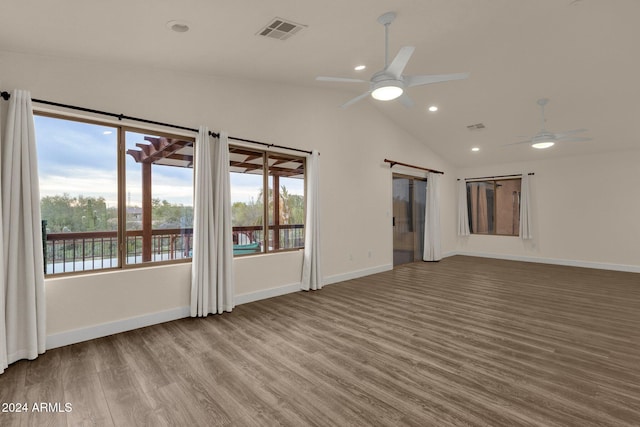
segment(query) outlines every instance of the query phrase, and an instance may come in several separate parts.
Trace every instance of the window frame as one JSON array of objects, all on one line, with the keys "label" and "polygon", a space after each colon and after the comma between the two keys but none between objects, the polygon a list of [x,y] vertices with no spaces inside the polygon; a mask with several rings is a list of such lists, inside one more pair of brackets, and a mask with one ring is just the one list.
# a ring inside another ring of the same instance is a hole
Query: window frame
[{"label": "window frame", "polygon": [[[520,237],[520,229],[515,230],[515,234],[498,233],[498,191],[497,191],[499,183],[505,181],[520,181],[520,188],[518,192],[518,223],[519,221],[521,206],[521,189],[522,179],[519,175],[514,177],[478,179],[474,179],[466,180],[465,184],[467,203],[469,230],[471,235],[489,236]],[[474,183],[493,183],[493,194],[494,194],[492,207],[493,209],[493,220],[491,224],[493,227],[493,232],[475,232],[472,221],[472,207],[470,201],[469,185]]]},{"label": "window frame", "polygon": [[[264,247],[261,252],[240,254],[234,254],[233,258],[240,258],[260,255],[299,251],[304,249],[304,245],[290,248],[269,249],[269,245],[272,240],[268,237],[273,229],[274,237],[279,231],[278,226],[287,224],[270,224],[269,199],[269,182],[271,167],[269,163],[270,156],[283,156],[294,161],[300,161],[303,166],[304,175],[303,179],[303,223],[302,225],[303,233],[306,233],[307,188],[307,157],[302,155],[294,155],[286,153],[258,149],[237,144],[229,144],[229,152],[232,153],[234,149],[244,150],[262,155],[262,167],[263,171],[262,182],[262,198],[263,210],[262,231],[264,238]],[[278,211],[273,211],[273,217],[279,219]],[[279,194],[279,185],[277,192],[274,184],[274,193]],[[244,173],[242,172],[235,172],[230,170],[229,173]],[[299,225],[297,224],[288,224],[290,225]],[[279,202],[277,205],[279,210]]]},{"label": "window frame", "polygon": [[[104,120],[72,114],[68,114],[41,109],[33,109],[34,116],[41,116],[50,118],[99,126],[114,128],[117,134],[116,161],[117,189],[117,227],[116,231],[117,247],[117,266],[111,267],[72,271],[66,271],[58,273],[46,273],[47,259],[43,260],[45,271],[45,279],[70,276],[85,275],[116,271],[123,271],[131,269],[144,268],[167,265],[188,263],[192,262],[192,257],[135,263],[126,263],[127,251],[127,238],[126,221],[127,217],[126,166],[126,141],[125,136],[127,132],[133,132],[162,137],[177,138],[191,142],[195,144],[195,136],[188,136],[182,133],[176,133],[150,128],[132,126],[109,120]],[[192,167],[193,171],[192,183],[195,187],[195,160]],[[47,244],[43,235],[43,246]],[[36,137],[36,147],[38,142]],[[195,188],[191,192],[195,192]]]}]

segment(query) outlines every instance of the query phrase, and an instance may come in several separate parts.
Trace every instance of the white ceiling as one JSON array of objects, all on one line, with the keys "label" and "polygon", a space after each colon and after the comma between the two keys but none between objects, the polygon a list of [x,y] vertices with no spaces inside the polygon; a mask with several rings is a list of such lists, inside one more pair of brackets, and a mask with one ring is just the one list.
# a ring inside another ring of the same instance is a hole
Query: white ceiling
[{"label": "white ceiling", "polygon": [[[367,89],[366,85],[315,82],[316,75],[368,78],[384,64],[384,28],[375,21],[383,12],[394,11],[398,14],[390,29],[390,57],[407,44],[417,48],[404,74],[472,73],[470,79],[412,88],[408,92],[417,105],[408,110],[396,102],[364,101],[375,104],[386,116],[457,166],[467,166],[640,148],[640,136],[635,125],[640,117],[640,57],[638,53],[640,0],[240,0],[236,1],[208,0],[1,0],[0,50],[142,64],[214,75],[226,75],[344,91],[344,102]],[[540,125],[537,98],[549,97],[547,128],[555,132],[587,127],[591,142],[561,144],[542,152],[526,145],[504,146],[537,133]],[[309,26],[286,42],[256,36],[257,31],[277,16]],[[164,26],[169,20],[185,20],[192,29],[186,33],[174,33]],[[469,132],[465,126],[482,122],[487,129]],[[433,103],[441,107],[438,113],[428,113],[425,108]],[[369,67],[363,72],[353,72],[353,66],[362,63]],[[469,150],[475,145],[482,149],[476,154]],[[349,108],[363,108],[360,103]]]}]

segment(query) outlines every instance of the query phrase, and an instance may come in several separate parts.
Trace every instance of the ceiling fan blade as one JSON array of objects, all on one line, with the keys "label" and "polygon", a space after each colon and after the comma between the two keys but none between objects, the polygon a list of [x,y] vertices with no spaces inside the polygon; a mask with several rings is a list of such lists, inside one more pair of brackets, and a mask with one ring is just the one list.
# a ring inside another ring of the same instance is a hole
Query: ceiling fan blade
[{"label": "ceiling fan blade", "polygon": [[458,73],[454,74],[430,75],[408,76],[404,79],[409,87],[429,84],[448,81],[466,79],[469,77],[470,73]]},{"label": "ceiling fan blade", "polygon": [[409,108],[413,107],[415,104],[413,100],[404,92],[398,99],[399,101],[404,107]]},{"label": "ceiling fan blade", "polygon": [[368,91],[352,99],[341,105],[341,108],[346,108],[353,104],[370,95],[371,91]]},{"label": "ceiling fan blade", "polygon": [[575,129],[577,130],[564,131],[566,132],[555,133],[556,137],[556,138],[560,139],[578,133],[586,132],[588,130],[586,129]]},{"label": "ceiling fan blade", "polygon": [[393,75],[396,79],[400,79],[404,70],[412,55],[416,47],[406,46],[401,48],[397,55],[387,67],[385,71],[389,74]]},{"label": "ceiling fan blade", "polygon": [[585,137],[565,137],[563,138],[559,138],[560,141],[565,142],[582,142],[591,141],[592,139],[593,138]]},{"label": "ceiling fan blade", "polygon": [[517,145],[522,144],[531,144],[534,142],[530,139],[526,140],[513,143],[505,144],[505,146]]},{"label": "ceiling fan blade", "polygon": [[369,82],[364,80],[358,79],[346,78],[336,77],[332,77],[318,76],[317,78],[316,76],[316,81],[335,82],[356,83],[367,83]]}]

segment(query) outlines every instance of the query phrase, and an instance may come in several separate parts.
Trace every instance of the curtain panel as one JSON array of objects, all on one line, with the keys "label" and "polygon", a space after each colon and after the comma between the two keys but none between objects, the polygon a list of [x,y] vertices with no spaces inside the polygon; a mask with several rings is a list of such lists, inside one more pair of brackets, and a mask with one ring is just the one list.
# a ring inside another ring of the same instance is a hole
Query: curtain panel
[{"label": "curtain panel", "polygon": [[520,210],[520,227],[519,232],[521,239],[526,240],[533,239],[531,207],[531,191],[530,186],[531,176],[527,173],[523,173],[521,181]]},{"label": "curtain panel", "polygon": [[457,232],[458,236],[470,236],[469,219],[468,213],[467,192],[466,181],[462,180],[457,180],[457,195],[458,201],[457,205],[458,209],[458,227]]},{"label": "curtain panel", "polygon": [[320,290],[323,286],[323,278],[321,268],[321,250],[320,239],[321,235],[320,220],[319,157],[319,153],[315,150],[307,157],[306,164],[306,197],[307,203],[305,225],[305,235],[301,287],[302,290]]},{"label": "curtain panel", "polygon": [[191,317],[206,317],[209,313],[217,314],[233,311],[235,292],[233,266],[233,250],[231,216],[228,136],[226,132],[220,132],[220,137],[211,141],[208,128],[201,125],[195,144],[194,238],[192,262]]},{"label": "curtain panel", "polygon": [[44,270],[38,172],[35,131],[30,92],[16,89],[10,96],[4,136],[1,149],[1,233],[2,243],[1,247],[0,280],[0,374],[10,364],[21,359],[34,359],[46,350],[46,307],[44,283]]},{"label": "curtain panel", "polygon": [[425,217],[424,250],[423,261],[438,261],[442,259],[441,246],[440,213],[440,175],[429,171],[427,179]]}]

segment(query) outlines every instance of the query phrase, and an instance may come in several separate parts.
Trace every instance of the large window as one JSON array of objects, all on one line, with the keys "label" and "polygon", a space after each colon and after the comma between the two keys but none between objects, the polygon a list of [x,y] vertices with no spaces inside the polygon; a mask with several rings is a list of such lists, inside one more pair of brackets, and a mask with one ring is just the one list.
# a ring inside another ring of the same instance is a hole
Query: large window
[{"label": "large window", "polygon": [[230,150],[230,172],[234,255],[244,255],[302,248],[304,243],[304,227],[305,207],[304,190],[305,162],[302,157],[271,153],[232,146]]},{"label": "large window", "polygon": [[193,212],[193,139],[175,135],[155,133],[106,124],[95,121],[83,121],[55,116],[36,114],[35,119],[43,226],[44,251],[46,274],[55,274],[99,270],[155,262],[167,262],[189,259],[191,255]]},{"label": "large window", "polygon": [[472,234],[504,235],[511,236],[519,236],[521,178],[510,179],[478,181],[467,182],[467,198],[470,230]]}]

